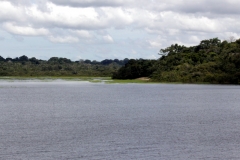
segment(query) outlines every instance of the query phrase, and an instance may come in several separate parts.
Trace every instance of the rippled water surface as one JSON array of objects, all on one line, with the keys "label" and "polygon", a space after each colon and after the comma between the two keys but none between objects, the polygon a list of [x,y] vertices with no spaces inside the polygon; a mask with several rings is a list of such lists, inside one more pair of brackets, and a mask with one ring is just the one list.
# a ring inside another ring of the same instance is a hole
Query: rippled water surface
[{"label": "rippled water surface", "polygon": [[0,81],[0,159],[29,160],[38,160],[92,159],[96,160],[107,159],[119,160],[136,159],[143,160],[147,159],[152,160],[156,160],[161,159],[165,160],[208,159],[221,160],[233,159],[240,160],[240,86],[202,85],[145,84],[96,84],[83,82],[8,82]]}]

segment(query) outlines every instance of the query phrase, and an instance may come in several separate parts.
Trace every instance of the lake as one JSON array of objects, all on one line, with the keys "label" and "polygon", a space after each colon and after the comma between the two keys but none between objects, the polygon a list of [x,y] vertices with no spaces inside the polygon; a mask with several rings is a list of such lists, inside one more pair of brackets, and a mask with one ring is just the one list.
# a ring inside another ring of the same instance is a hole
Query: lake
[{"label": "lake", "polygon": [[0,86],[0,159],[8,160],[33,160],[67,160],[89,159],[98,160],[125,160],[130,159],[147,160],[157,160],[161,159],[166,160],[206,159],[215,160],[240,159],[240,86],[228,85],[201,85],[179,84],[109,84],[82,82],[60,81],[45,82],[41,81],[18,81],[10,82],[1,80]]}]

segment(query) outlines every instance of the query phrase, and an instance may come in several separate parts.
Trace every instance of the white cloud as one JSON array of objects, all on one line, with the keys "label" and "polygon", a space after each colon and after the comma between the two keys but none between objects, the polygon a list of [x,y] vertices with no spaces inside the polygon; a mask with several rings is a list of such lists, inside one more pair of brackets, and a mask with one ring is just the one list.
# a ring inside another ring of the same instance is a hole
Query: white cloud
[{"label": "white cloud", "polygon": [[71,31],[74,35],[75,34],[80,37],[83,38],[92,38],[92,36],[88,31],[84,30],[73,30]]},{"label": "white cloud", "polygon": [[[123,0],[51,0],[53,3],[62,5],[66,5],[76,7],[94,7],[111,6],[120,6],[125,4],[127,2]],[[131,1],[133,0],[129,0],[127,1]]]},{"label": "white cloud", "polygon": [[56,36],[50,36],[48,37],[51,42],[60,43],[75,43],[79,42],[79,39],[75,37],[69,36],[64,37]]},{"label": "white cloud", "polygon": [[67,28],[88,29],[95,29],[99,27],[100,28],[104,26],[104,23],[100,23],[100,21],[98,18],[98,13],[93,9],[95,8],[74,8],[66,6],[58,6],[51,3],[47,3],[48,9],[49,7],[49,12],[43,12],[40,10],[35,6],[30,8],[31,12],[32,13],[28,15],[30,20],[32,18],[32,22],[39,23],[42,25],[45,25],[51,27]]},{"label": "white cloud", "polygon": [[113,38],[109,35],[105,35],[107,36],[103,36],[103,40],[108,43],[113,43],[114,42]]},{"label": "white cloud", "polygon": [[10,33],[13,34],[25,36],[37,36],[48,35],[49,33],[49,31],[47,29],[43,28],[34,28],[30,26],[17,26],[10,23],[4,23],[3,26],[4,29]]},{"label": "white cloud", "polygon": [[10,3],[11,2],[4,1],[0,1],[0,22],[3,21],[1,22],[8,21],[21,21],[25,20],[24,12],[24,8],[15,6]]},{"label": "white cloud", "polygon": [[[110,55],[117,55],[114,51],[114,47],[119,48],[124,48],[124,54],[127,56],[133,50],[139,52],[139,47],[144,53],[131,55],[139,56],[139,55],[147,57],[150,52],[157,52],[160,48],[164,48],[174,43],[186,44],[193,45],[203,39],[218,37],[221,39],[226,39],[233,35],[236,39],[240,37],[240,12],[239,8],[240,4],[240,0],[222,0],[214,1],[200,0],[196,1],[188,0],[152,0],[148,1],[144,0],[131,0],[127,1],[123,0],[33,0],[0,0],[0,31],[6,31],[13,35],[20,36],[26,39],[25,36],[40,36],[45,37],[52,42],[59,43],[71,43],[77,48],[81,46],[82,53],[86,53],[91,54],[97,52],[86,47],[86,44],[97,45],[93,47],[100,51],[99,44],[104,45],[100,47],[108,49]],[[100,40],[105,43],[99,43]]]}]

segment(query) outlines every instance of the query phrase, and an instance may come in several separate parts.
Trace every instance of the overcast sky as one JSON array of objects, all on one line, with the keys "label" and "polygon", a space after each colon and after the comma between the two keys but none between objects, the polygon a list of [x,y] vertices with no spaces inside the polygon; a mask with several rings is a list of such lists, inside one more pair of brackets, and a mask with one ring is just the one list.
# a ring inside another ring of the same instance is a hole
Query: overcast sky
[{"label": "overcast sky", "polygon": [[51,57],[65,57],[73,60],[86,59],[95,60],[133,58],[146,58],[148,59],[159,58],[158,52],[162,48],[166,48],[172,44],[176,43],[188,46],[197,45],[201,40],[218,37],[222,40],[227,40],[233,35],[236,39],[240,38],[240,0],[136,0],[0,0],[0,55],[5,58],[9,57],[14,58],[24,55],[41,59],[48,59]]}]

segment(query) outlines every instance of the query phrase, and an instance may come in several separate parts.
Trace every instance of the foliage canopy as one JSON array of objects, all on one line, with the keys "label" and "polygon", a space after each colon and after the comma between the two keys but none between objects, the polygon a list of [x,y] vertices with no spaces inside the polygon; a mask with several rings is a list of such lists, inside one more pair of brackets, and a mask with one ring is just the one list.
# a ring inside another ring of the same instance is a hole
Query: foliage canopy
[{"label": "foliage canopy", "polygon": [[116,60],[107,59],[100,62],[97,61],[85,60],[76,61],[74,62],[69,59],[65,58],[53,57],[46,61],[37,59],[35,57],[29,58],[27,56],[23,55],[24,56],[13,58],[6,58],[6,59],[1,56],[0,57],[0,76],[108,76],[108,77],[112,75],[112,73],[117,71],[121,66],[128,62],[128,59],[121,60],[115,59]]},{"label": "foliage canopy", "polygon": [[203,82],[210,83],[233,84],[240,84],[240,38],[234,42],[221,41],[217,38],[206,40],[202,40],[199,45],[188,47],[182,45],[174,44],[164,49],[161,49],[159,53],[162,56],[157,60],[131,60],[124,66],[118,70],[118,72],[113,74],[113,78],[122,79],[131,79],[138,78],[142,76],[146,76],[150,77],[153,81],[166,82],[174,82],[197,83]]}]

